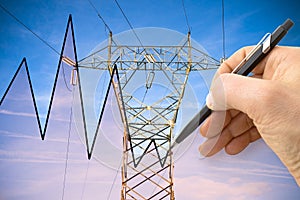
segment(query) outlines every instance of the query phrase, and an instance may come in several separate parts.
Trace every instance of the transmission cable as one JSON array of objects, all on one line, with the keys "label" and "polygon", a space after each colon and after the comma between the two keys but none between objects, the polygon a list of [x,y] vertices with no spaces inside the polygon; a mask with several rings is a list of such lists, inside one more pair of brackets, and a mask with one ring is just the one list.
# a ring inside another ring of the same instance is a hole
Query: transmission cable
[{"label": "transmission cable", "polygon": [[98,16],[105,26],[109,31],[110,32],[112,32],[110,28],[107,23],[106,23],[104,19],[100,14],[98,10],[97,10],[95,6],[91,1],[92,0],[88,0],[89,4],[93,7],[94,11],[96,12]]},{"label": "transmission cable", "polygon": [[69,92],[72,92],[72,89],[70,89],[67,83],[66,78],[65,72],[64,65],[60,65],[62,66],[63,77],[64,83],[66,87]]},{"label": "transmission cable", "polygon": [[69,128],[68,133],[67,146],[65,162],[64,172],[63,181],[63,187],[62,196],[62,200],[64,199],[66,183],[66,178],[68,165],[69,155],[70,143],[70,139],[72,124],[73,107],[72,106],[73,106],[74,98],[74,87],[71,89],[73,89],[72,91],[73,93],[72,98],[72,102],[70,110],[69,123],[68,130]]},{"label": "transmission cable", "polygon": [[110,200],[112,191],[115,184],[116,180],[118,174],[122,164],[122,160],[121,159],[119,166],[117,170],[112,184],[108,195],[107,200]]},{"label": "transmission cable", "polygon": [[182,5],[185,17],[187,26],[188,27],[188,31],[190,34],[191,30],[190,25],[188,19],[186,10],[184,2],[184,0],[182,0]]},{"label": "transmission cable", "polygon": [[86,187],[87,180],[90,163],[90,160],[88,160],[88,163],[85,175],[84,184],[81,195],[81,200],[83,200],[84,195]]},{"label": "transmission cable", "polygon": [[224,0],[222,0],[222,41],[223,45],[222,43],[223,47],[223,56],[222,60],[225,60],[226,59],[225,48],[225,21],[224,23],[225,19],[225,13],[224,4]]},{"label": "transmission cable", "polygon": [[[140,39],[134,29],[132,25],[124,12],[122,8],[118,2],[119,1],[115,0],[115,2],[120,10],[125,19],[133,32],[135,36],[139,42],[142,47],[143,47],[143,45]],[[146,52],[146,49],[145,50]]]},{"label": "transmission cable", "polygon": [[34,35],[41,41],[51,49],[57,54],[60,56],[60,53],[46,41],[37,34],[26,25],[13,14],[7,9],[2,5],[0,3],[0,6],[2,9],[3,10],[14,19],[20,24]]}]

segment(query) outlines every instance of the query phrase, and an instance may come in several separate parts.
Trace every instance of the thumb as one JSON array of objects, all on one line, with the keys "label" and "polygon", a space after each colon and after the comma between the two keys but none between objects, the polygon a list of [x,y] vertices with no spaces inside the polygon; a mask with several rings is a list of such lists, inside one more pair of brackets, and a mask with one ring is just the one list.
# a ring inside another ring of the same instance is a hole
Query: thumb
[{"label": "thumb", "polygon": [[211,86],[210,91],[206,99],[206,103],[209,108],[213,110],[220,110],[235,109],[243,112],[249,115],[249,116],[253,116],[256,110],[260,109],[263,104],[266,92],[266,89],[270,86],[269,81],[261,79],[243,76],[234,74],[225,73],[219,75],[213,82]]}]

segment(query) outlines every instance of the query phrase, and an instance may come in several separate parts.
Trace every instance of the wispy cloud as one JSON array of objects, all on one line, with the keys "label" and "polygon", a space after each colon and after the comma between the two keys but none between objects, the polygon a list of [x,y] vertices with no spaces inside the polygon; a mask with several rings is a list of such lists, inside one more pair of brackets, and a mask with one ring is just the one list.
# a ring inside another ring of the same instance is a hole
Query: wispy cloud
[{"label": "wispy cloud", "polygon": [[[24,139],[24,143],[26,139],[27,140],[36,141],[40,141],[42,142],[40,137],[37,135],[38,136],[33,136],[28,133],[25,132],[19,133],[8,131],[0,130],[0,134],[4,137],[9,138],[13,140],[16,139]],[[59,137],[53,138],[55,137],[49,137],[51,138],[47,138],[47,142],[60,143],[65,143],[67,142],[66,138]],[[74,139],[73,141],[72,138],[69,142],[72,144],[81,144],[83,143],[79,141]]]},{"label": "wispy cloud", "polygon": [[234,167],[230,168],[216,167],[212,166],[211,169],[211,170],[215,170],[219,173],[224,173],[233,172],[237,173],[241,175],[255,175],[261,177],[265,176],[268,177],[279,178],[292,179],[292,178],[288,172],[286,170],[282,169],[281,170],[270,168],[263,169],[261,168],[253,168],[253,165],[252,165],[245,163],[243,164],[245,164],[252,167],[247,169],[247,168]]},{"label": "wispy cloud", "polygon": [[[21,112],[14,111],[2,109],[0,109],[0,113],[6,115],[10,115],[18,117],[28,117],[35,118],[36,116],[36,114],[35,113]],[[53,120],[63,122],[69,122],[69,119],[65,117],[65,112],[64,114],[60,112],[57,112],[55,113],[56,115],[53,114],[50,119]],[[45,118],[47,117],[43,115],[39,115],[40,118]]]},{"label": "wispy cloud", "polygon": [[0,109],[0,113],[2,114],[9,115],[21,116],[26,117],[35,117],[37,116],[33,113],[19,112],[9,111],[11,110]]},{"label": "wispy cloud", "polygon": [[[50,164],[57,163],[65,163],[66,152],[65,154],[65,152],[43,151],[45,152],[29,151],[31,150],[25,151],[14,151],[0,150],[0,160],[3,161],[13,162],[30,163],[46,163]],[[78,157],[83,154],[75,153],[69,153],[70,161],[72,163],[77,163],[75,164],[83,163],[83,159],[82,161]]]},{"label": "wispy cloud", "polygon": [[291,175],[289,173],[286,168],[280,165],[269,164],[261,160],[245,159],[241,157],[234,158],[230,159],[227,158],[227,156],[220,156],[215,159],[215,163],[216,162],[222,163],[219,165],[214,165],[210,166],[212,170],[219,173],[223,173],[234,172],[241,175],[255,175],[260,177],[264,177],[262,176],[277,178],[292,179]]},{"label": "wispy cloud", "polygon": [[[186,178],[176,178],[175,181],[176,182],[175,187],[178,195],[177,198],[180,199],[208,199],[212,200],[217,199],[237,199],[241,200],[246,199],[257,199],[257,197],[270,191],[271,189],[267,182],[250,182],[246,183],[239,178],[231,178],[226,182],[216,181],[211,179],[203,178],[196,176],[191,176]],[[190,192],[184,192],[188,190]]]}]

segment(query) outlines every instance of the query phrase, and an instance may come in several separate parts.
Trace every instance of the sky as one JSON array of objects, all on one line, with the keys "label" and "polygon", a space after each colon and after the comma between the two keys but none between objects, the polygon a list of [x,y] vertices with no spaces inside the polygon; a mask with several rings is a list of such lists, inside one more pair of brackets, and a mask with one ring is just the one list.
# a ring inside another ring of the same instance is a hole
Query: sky
[{"label": "sky", "polygon": [[[120,173],[115,172],[118,164],[109,164],[97,159],[87,160],[85,147],[73,121],[70,125],[70,95],[62,80],[58,84],[62,89],[58,90],[54,100],[53,113],[45,141],[41,141],[33,114],[33,110],[28,87],[23,76],[26,71],[22,71],[0,109],[0,186],[0,200],[12,199],[61,199],[63,195],[65,199],[119,199],[121,182]],[[195,132],[189,148],[175,161],[175,199],[299,199],[300,191],[294,180],[280,161],[261,139],[252,144],[243,152],[235,156],[228,156],[222,151],[213,157],[204,159],[200,156],[197,149],[203,139]],[[78,58],[84,58],[100,43],[107,39],[108,32],[87,0],[44,1],[32,0],[21,1],[13,0],[1,0],[0,3],[32,30],[51,45],[57,52],[61,51],[68,15],[72,13]],[[22,59],[26,57],[40,113],[46,113],[59,56],[0,8],[0,83],[0,96],[1,98]],[[300,15],[298,11],[300,3],[294,0],[278,1],[234,1],[224,0],[225,8],[225,54],[227,58],[241,47],[256,44],[265,33],[271,32],[288,17],[296,23],[279,45],[300,46]],[[147,0],[143,1],[133,0],[129,1],[118,0],[134,28],[155,27],[168,28],[184,34],[188,32],[181,0]],[[185,5],[193,39],[203,46],[212,57],[218,60],[223,56],[222,50],[221,1],[185,0]],[[93,2],[114,34],[118,34],[130,28],[113,0],[102,0]],[[108,122],[103,129],[111,130],[109,114],[103,116]],[[214,71],[203,75],[208,85]],[[65,186],[63,182],[67,155],[68,161]],[[193,91],[198,95],[197,88],[201,88],[201,83],[194,85]],[[201,92],[199,103],[203,104],[205,97]],[[107,138],[118,138],[118,135],[106,135]],[[117,139],[116,145],[120,144]],[[68,137],[70,142],[68,147]]]}]

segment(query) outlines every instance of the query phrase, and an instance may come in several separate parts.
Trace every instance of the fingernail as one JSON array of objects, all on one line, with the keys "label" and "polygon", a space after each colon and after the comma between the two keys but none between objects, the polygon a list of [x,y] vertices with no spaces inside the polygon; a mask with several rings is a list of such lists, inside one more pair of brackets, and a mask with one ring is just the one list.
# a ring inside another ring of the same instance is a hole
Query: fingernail
[{"label": "fingernail", "polygon": [[207,157],[207,156],[209,152],[205,145],[203,143],[201,146],[200,144],[198,151],[199,149],[200,154],[205,157]]},{"label": "fingernail", "polygon": [[214,105],[213,98],[210,92],[209,92],[207,96],[206,97],[206,104],[208,108],[213,109],[213,103]]}]

